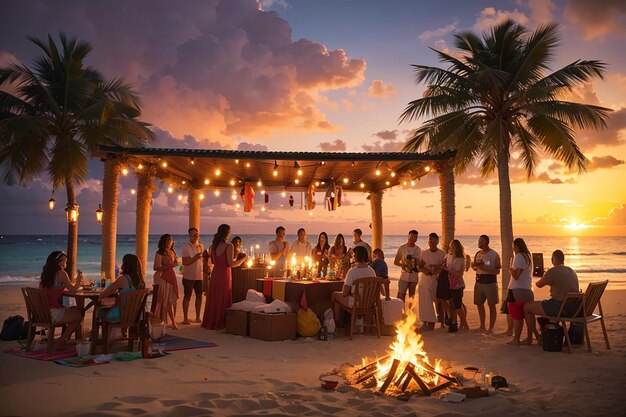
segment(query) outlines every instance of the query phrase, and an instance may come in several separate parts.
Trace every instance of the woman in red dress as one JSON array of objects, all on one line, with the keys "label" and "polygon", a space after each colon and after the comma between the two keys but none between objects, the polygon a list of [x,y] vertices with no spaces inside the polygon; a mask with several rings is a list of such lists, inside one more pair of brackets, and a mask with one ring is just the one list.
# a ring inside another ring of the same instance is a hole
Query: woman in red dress
[{"label": "woman in red dress", "polygon": [[218,227],[217,233],[214,236],[213,241],[209,249],[209,258],[213,266],[210,278],[206,304],[202,323],[202,327],[213,330],[222,330],[225,326],[225,312],[232,304],[232,279],[231,268],[239,266],[246,261],[247,255],[237,259],[239,253],[236,253],[232,243],[228,243],[231,228],[228,224],[223,224]]}]

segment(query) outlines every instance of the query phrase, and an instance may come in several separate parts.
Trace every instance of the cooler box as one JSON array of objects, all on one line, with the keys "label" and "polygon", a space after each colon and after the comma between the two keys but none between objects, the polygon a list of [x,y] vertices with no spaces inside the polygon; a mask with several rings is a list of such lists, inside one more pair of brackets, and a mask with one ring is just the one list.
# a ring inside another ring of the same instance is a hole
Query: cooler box
[{"label": "cooler box", "polygon": [[225,332],[228,334],[240,335],[245,336],[249,336],[250,332],[250,312],[239,310],[226,309],[226,323]]},{"label": "cooler box", "polygon": [[250,315],[250,327],[249,336],[255,338],[267,341],[278,341],[292,339],[296,339],[296,335],[297,317],[296,313],[284,313],[272,314],[251,312]]},{"label": "cooler box", "polygon": [[562,350],[564,336],[564,332],[563,327],[557,324],[547,324],[542,330],[541,336],[542,340],[543,350],[552,352],[556,351],[561,352]]}]

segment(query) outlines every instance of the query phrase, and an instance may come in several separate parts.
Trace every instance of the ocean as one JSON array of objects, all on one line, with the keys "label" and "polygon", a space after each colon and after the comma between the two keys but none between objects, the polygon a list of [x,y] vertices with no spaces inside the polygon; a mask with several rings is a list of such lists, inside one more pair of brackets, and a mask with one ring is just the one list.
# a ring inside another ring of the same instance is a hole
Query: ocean
[{"label": "ocean", "polygon": [[[566,256],[566,264],[577,271],[583,290],[588,282],[609,279],[609,289],[626,289],[626,236],[618,237],[547,237],[524,237],[532,253],[543,253],[545,267],[550,266],[550,253],[557,248],[563,250]],[[66,250],[66,235],[30,235],[26,236],[6,235],[0,237],[0,285],[32,285],[38,281],[41,270],[49,253],[55,250]],[[81,235],[79,238],[77,267],[83,271],[89,279],[97,279],[100,275],[101,243],[101,235]],[[399,276],[399,268],[392,265],[397,248],[406,242],[406,235],[385,235],[383,251],[384,251],[392,279]],[[244,251],[247,253],[258,244],[261,252],[267,250],[267,243],[275,237],[272,235],[253,234],[241,236],[244,243]],[[121,259],[125,253],[135,253],[135,235],[119,235],[117,241],[117,263],[121,264]],[[458,236],[469,254],[473,255],[477,250],[477,236]],[[151,235],[149,239],[149,262],[153,261],[153,255],[156,251],[159,235]],[[175,235],[176,247],[179,256],[182,243],[187,239],[186,235]],[[500,252],[501,247],[498,236],[491,236],[491,247]],[[420,235],[417,244],[423,248],[427,248],[427,237]],[[206,247],[210,243],[211,237],[204,235],[200,239]],[[289,242],[295,241],[297,236],[286,236]],[[317,238],[309,235],[309,239],[314,245]],[[371,242],[371,237],[363,236],[365,241]],[[147,274],[146,281],[151,281],[151,274]],[[351,241],[350,234],[343,234]],[[331,234],[331,242],[335,237]],[[146,269],[151,270],[151,265]]]}]

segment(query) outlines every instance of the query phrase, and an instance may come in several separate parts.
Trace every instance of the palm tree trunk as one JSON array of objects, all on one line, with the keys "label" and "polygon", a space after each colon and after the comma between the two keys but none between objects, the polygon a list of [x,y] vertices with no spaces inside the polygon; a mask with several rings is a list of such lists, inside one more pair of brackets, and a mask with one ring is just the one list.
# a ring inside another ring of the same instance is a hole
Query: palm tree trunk
[{"label": "palm tree trunk", "polygon": [[148,255],[149,232],[151,205],[152,196],[156,188],[153,180],[154,178],[150,172],[148,172],[149,167],[145,167],[146,172],[138,174],[138,184],[136,208],[136,253],[141,263],[145,277],[147,271],[152,269],[147,267]]},{"label": "palm tree trunk", "polygon": [[498,157],[498,172],[499,192],[500,214],[500,230],[502,250],[501,258],[502,264],[502,286],[501,291],[502,297],[502,301],[506,299],[510,277],[510,272],[509,268],[511,263],[512,255],[513,230],[512,223],[512,215],[511,192],[508,161],[509,163],[508,141],[503,141],[508,144],[500,150]]},{"label": "palm tree trunk", "polygon": [[453,167],[453,163],[450,161],[443,161],[437,164],[440,187],[441,208],[442,228],[442,247],[446,252],[450,242],[455,238],[455,180]]},{"label": "palm tree trunk", "polygon": [[[68,222],[67,256],[68,258],[66,271],[72,281],[76,275],[77,250],[78,234],[78,219],[74,222]],[[66,185],[68,206],[72,207],[76,205],[75,191],[73,181],[71,177],[66,177]]]},{"label": "palm tree trunk", "polygon": [[117,216],[119,177],[121,170],[121,165],[117,159],[112,158],[104,161],[103,195],[102,202],[104,214],[102,225],[102,250],[101,271],[106,274],[107,279],[112,279],[115,273],[116,251]]},{"label": "palm tree trunk", "polygon": [[371,191],[369,194],[370,198],[371,210],[371,217],[372,221],[371,225],[372,233],[372,249],[381,248],[382,250],[383,240],[383,226],[382,203],[383,195],[384,191],[380,190],[381,191]]},{"label": "palm tree trunk", "polygon": [[191,186],[188,190],[188,196],[189,218],[189,228],[195,227],[200,231],[200,201],[199,196],[201,191]]}]

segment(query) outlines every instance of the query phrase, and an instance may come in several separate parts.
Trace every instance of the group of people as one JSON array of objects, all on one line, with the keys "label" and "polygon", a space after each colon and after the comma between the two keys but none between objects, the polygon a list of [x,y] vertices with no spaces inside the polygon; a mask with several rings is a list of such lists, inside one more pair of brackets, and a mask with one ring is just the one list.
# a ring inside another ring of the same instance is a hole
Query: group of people
[{"label": "group of people", "polygon": [[[478,251],[471,259],[458,239],[451,240],[446,252],[439,248],[439,237],[435,232],[428,235],[428,248],[423,250],[417,245],[418,231],[412,230],[408,233],[407,242],[399,247],[393,262],[401,268],[397,297],[405,302],[407,291],[410,298],[417,300],[419,319],[424,323],[420,330],[432,330],[438,321],[452,333],[460,329],[469,329],[463,297],[468,272],[470,268],[475,272],[474,303],[477,307],[480,323],[478,330],[490,334],[494,331],[499,300],[497,278],[502,268],[499,254],[489,246],[489,236],[481,235],[478,240]],[[190,324],[189,309],[192,296],[195,292],[195,322],[208,329],[219,330],[224,329],[226,309],[232,304],[232,268],[244,263],[248,258],[242,251],[242,240],[237,236],[230,240],[231,227],[223,223],[218,228],[209,247],[205,249],[200,240],[199,230],[193,227],[188,230],[188,239],[182,247],[183,324]],[[321,232],[314,247],[307,241],[305,229],[298,229],[298,238],[291,246],[285,241],[286,229],[280,225],[276,230],[276,238],[269,243],[270,258],[276,262],[276,270],[286,268],[288,259],[295,256],[298,261],[309,255],[318,267],[318,273],[325,274],[331,262],[338,277],[344,279],[343,290],[332,295],[335,319],[339,321],[340,305],[351,306],[353,302],[354,282],[360,278],[373,277],[388,278],[388,269],[383,251],[379,248],[374,249],[361,239],[362,230],[353,230],[353,246],[348,249],[342,234],[338,234],[330,246],[327,233]],[[540,288],[547,285],[551,287],[551,300],[535,302],[532,284],[532,256],[524,240],[518,237],[513,243],[514,258],[511,263],[507,298],[503,301],[501,311],[508,315],[506,335],[512,336],[510,345],[531,344],[533,336],[538,338],[534,316],[555,316],[567,292],[579,292],[578,278],[575,272],[564,264],[564,253],[558,249],[551,255],[553,265],[535,285]],[[54,251],[48,257],[41,276],[40,287],[46,291],[53,321],[67,325],[57,344],[62,347],[84,318],[78,309],[63,307],[62,298],[64,291],[75,292],[82,285],[83,275],[79,270],[74,284],[66,272],[67,256],[63,251]],[[179,262],[172,235],[166,233],[160,237],[153,264],[154,276],[151,315],[176,329],[176,306],[180,297],[176,272]],[[143,268],[136,254],[125,254],[118,278],[101,293],[99,297],[107,297],[135,289],[145,288]],[[119,306],[115,305],[98,313],[102,320],[119,321]],[[201,319],[202,295],[207,292],[207,302]],[[527,326],[527,338],[520,340],[524,322]],[[489,320],[487,325],[485,303],[489,308]],[[572,315],[577,306],[567,306]]]}]

